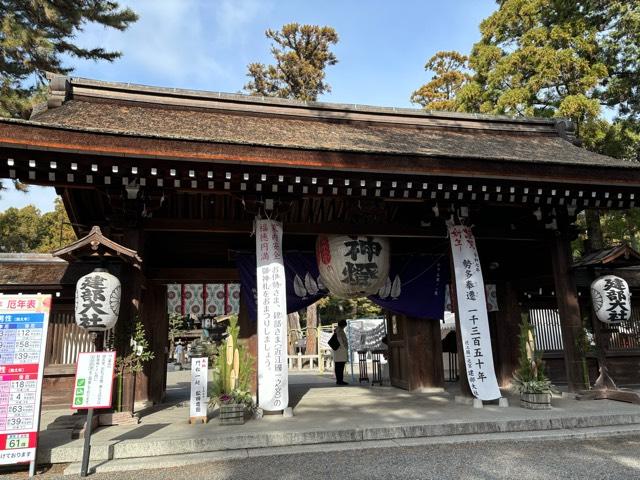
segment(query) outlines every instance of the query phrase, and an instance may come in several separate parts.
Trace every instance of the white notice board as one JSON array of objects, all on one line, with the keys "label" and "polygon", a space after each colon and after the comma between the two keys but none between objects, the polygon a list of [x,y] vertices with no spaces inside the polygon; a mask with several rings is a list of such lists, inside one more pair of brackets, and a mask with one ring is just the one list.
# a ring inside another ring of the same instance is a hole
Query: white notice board
[{"label": "white notice board", "polygon": [[208,410],[207,388],[208,376],[208,358],[203,357],[201,358],[192,358],[191,371],[191,384],[190,407],[190,417],[206,417]]},{"label": "white notice board", "polygon": [[77,363],[72,404],[71,409],[110,408],[112,403],[112,391],[116,353],[114,350],[109,352],[91,352],[79,353]]}]

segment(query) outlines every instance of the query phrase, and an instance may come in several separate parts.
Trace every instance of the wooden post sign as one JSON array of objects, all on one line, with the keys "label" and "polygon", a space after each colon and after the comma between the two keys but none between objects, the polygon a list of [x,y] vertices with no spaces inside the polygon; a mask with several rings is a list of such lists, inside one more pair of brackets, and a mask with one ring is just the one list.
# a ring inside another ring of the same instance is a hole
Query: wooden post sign
[{"label": "wooden post sign", "polygon": [[471,391],[475,397],[481,400],[493,400],[501,397],[494,369],[484,284],[481,268],[474,237],[470,227],[462,226],[450,226],[449,231],[453,264],[455,273],[457,307],[466,368],[468,380]]},{"label": "wooden post sign", "polygon": [[39,426],[44,359],[51,299],[51,295],[0,295],[0,464],[30,463],[30,476],[34,476],[35,470],[36,449]]},{"label": "wooden post sign", "polygon": [[256,219],[255,225],[256,231],[257,281],[258,351],[258,399],[259,407],[266,411],[281,411],[288,407],[288,381],[286,283],[282,252],[282,224],[272,220]]},{"label": "wooden post sign", "polygon": [[208,358],[204,357],[196,357],[191,359],[191,381],[190,404],[190,423],[194,423],[199,422],[206,423],[208,418],[208,404],[207,395],[208,373]]},{"label": "wooden post sign", "polygon": [[[84,442],[80,473],[80,477],[87,477],[88,471],[91,446],[90,440],[92,428],[94,408],[110,408],[112,400],[112,390],[116,355],[116,351],[104,352],[98,351],[96,352],[83,352],[78,354],[74,387],[71,409],[87,409],[86,426],[84,433]],[[91,333],[95,337],[97,333]]]}]

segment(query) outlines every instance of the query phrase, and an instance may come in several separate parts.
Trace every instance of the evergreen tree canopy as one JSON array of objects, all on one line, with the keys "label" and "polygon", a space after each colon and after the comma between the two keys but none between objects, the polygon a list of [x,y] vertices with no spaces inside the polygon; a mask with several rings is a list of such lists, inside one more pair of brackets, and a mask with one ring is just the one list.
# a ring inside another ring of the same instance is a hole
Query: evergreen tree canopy
[{"label": "evergreen tree canopy", "polygon": [[243,87],[249,94],[311,101],[315,101],[319,95],[331,91],[330,85],[325,82],[325,67],[337,64],[337,58],[330,50],[331,45],[338,43],[338,36],[334,29],[328,26],[302,25],[294,22],[283,26],[280,31],[268,29],[264,34],[273,41],[271,51],[276,63],[272,65],[266,65],[259,63],[248,64],[248,76],[252,79]]},{"label": "evergreen tree canopy", "polygon": [[70,56],[82,59],[112,61],[120,56],[120,52],[111,52],[99,47],[93,48],[84,48],[74,43],[75,38],[87,23],[94,23],[119,30],[124,30],[133,22],[137,20],[136,14],[128,8],[121,8],[117,1],[109,0],[0,0],[0,104],[0,116],[28,117],[34,102],[40,99],[45,72],[68,74],[72,69],[63,64],[63,56]]},{"label": "evergreen tree canopy", "polygon": [[[432,81],[413,94],[427,91],[426,102],[418,101],[426,107],[480,113],[570,118],[574,123],[583,146],[593,151],[618,158],[640,161],[640,1],[622,0],[497,0],[498,9],[480,24],[481,39],[472,48],[467,65],[451,62],[440,72],[433,68],[436,75]],[[623,239],[637,241],[640,234],[636,212],[616,212],[603,215],[604,237],[608,243]],[[460,87],[446,89],[446,101],[438,103],[434,88],[442,85]],[[446,55],[452,58],[465,58],[457,52],[440,52],[435,56]],[[457,83],[447,83],[446,78],[458,79]],[[580,226],[586,226],[584,220],[580,219]]]},{"label": "evergreen tree canopy", "polygon": [[457,109],[456,96],[460,89],[464,85],[471,79],[471,75],[466,71],[468,59],[469,58],[455,51],[439,51],[426,62],[425,71],[431,71],[435,74],[430,81],[422,86],[411,95],[411,102],[421,104],[425,109],[434,110],[438,110],[453,111]]},{"label": "evergreen tree canopy", "polygon": [[76,240],[76,236],[71,226],[63,204],[60,198],[56,198],[54,211],[43,214],[33,205],[28,205],[20,209],[12,207],[0,213],[0,252],[15,252],[19,253],[34,252],[47,253],[62,247]]}]

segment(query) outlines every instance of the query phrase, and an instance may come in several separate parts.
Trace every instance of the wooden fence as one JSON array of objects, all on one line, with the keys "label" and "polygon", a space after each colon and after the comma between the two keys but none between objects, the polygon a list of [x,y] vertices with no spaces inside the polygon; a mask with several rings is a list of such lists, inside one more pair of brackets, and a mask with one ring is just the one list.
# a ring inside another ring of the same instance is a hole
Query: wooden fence
[{"label": "wooden fence", "polygon": [[83,352],[94,351],[95,348],[91,340],[90,334],[76,324],[72,305],[66,308],[61,306],[55,309],[50,318],[45,359],[45,366],[54,365],[71,365],[75,364],[78,353]]},{"label": "wooden fence", "polygon": [[563,347],[560,325],[560,320],[557,309],[546,308],[529,309],[529,323],[533,326],[535,336],[536,350],[545,352],[562,351]]},{"label": "wooden fence", "polygon": [[[536,349],[540,351],[549,352],[557,352],[563,350],[563,346],[560,323],[560,320],[557,309],[549,308],[535,308],[529,310],[529,322],[534,328],[536,340]],[[617,324],[617,332],[610,333],[608,351],[617,351],[640,350],[640,308],[633,306],[631,317],[628,321]]]}]

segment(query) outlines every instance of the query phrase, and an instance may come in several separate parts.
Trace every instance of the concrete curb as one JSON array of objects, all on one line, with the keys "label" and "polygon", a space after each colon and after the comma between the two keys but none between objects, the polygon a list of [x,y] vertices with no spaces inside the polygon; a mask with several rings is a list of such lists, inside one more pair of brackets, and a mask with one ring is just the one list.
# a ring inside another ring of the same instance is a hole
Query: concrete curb
[{"label": "concrete curb", "polygon": [[[620,425],[622,426],[586,427],[575,430],[571,429],[532,432],[528,431],[481,434],[469,434],[449,436],[439,436],[376,441],[365,441],[257,448],[170,455],[155,457],[115,459],[110,461],[105,460],[91,467],[91,472],[96,473],[171,468],[206,463],[229,461],[259,457],[285,455],[298,455],[308,453],[317,453],[319,446],[324,453],[350,450],[417,447],[435,445],[447,445],[486,442],[498,444],[503,443],[516,443],[546,441],[559,441],[573,439],[587,440],[612,437],[640,435],[640,425]],[[80,463],[74,463],[65,468],[64,475],[78,474],[80,470]]]},{"label": "concrete curb", "polygon": [[[205,436],[198,438],[177,438],[124,440],[92,445],[91,458],[94,461],[152,458],[173,455],[180,455],[267,448],[310,445],[423,438],[438,438],[471,435],[478,439],[480,435],[494,435],[502,433],[568,431],[579,429],[622,426],[640,428],[640,414],[609,414],[601,415],[559,417],[517,420],[499,420],[434,424],[417,424],[326,430],[317,429],[301,431],[273,431]],[[78,443],[73,446],[61,446],[50,449],[43,448],[39,450],[38,463],[72,463],[80,461],[83,447]]]}]

